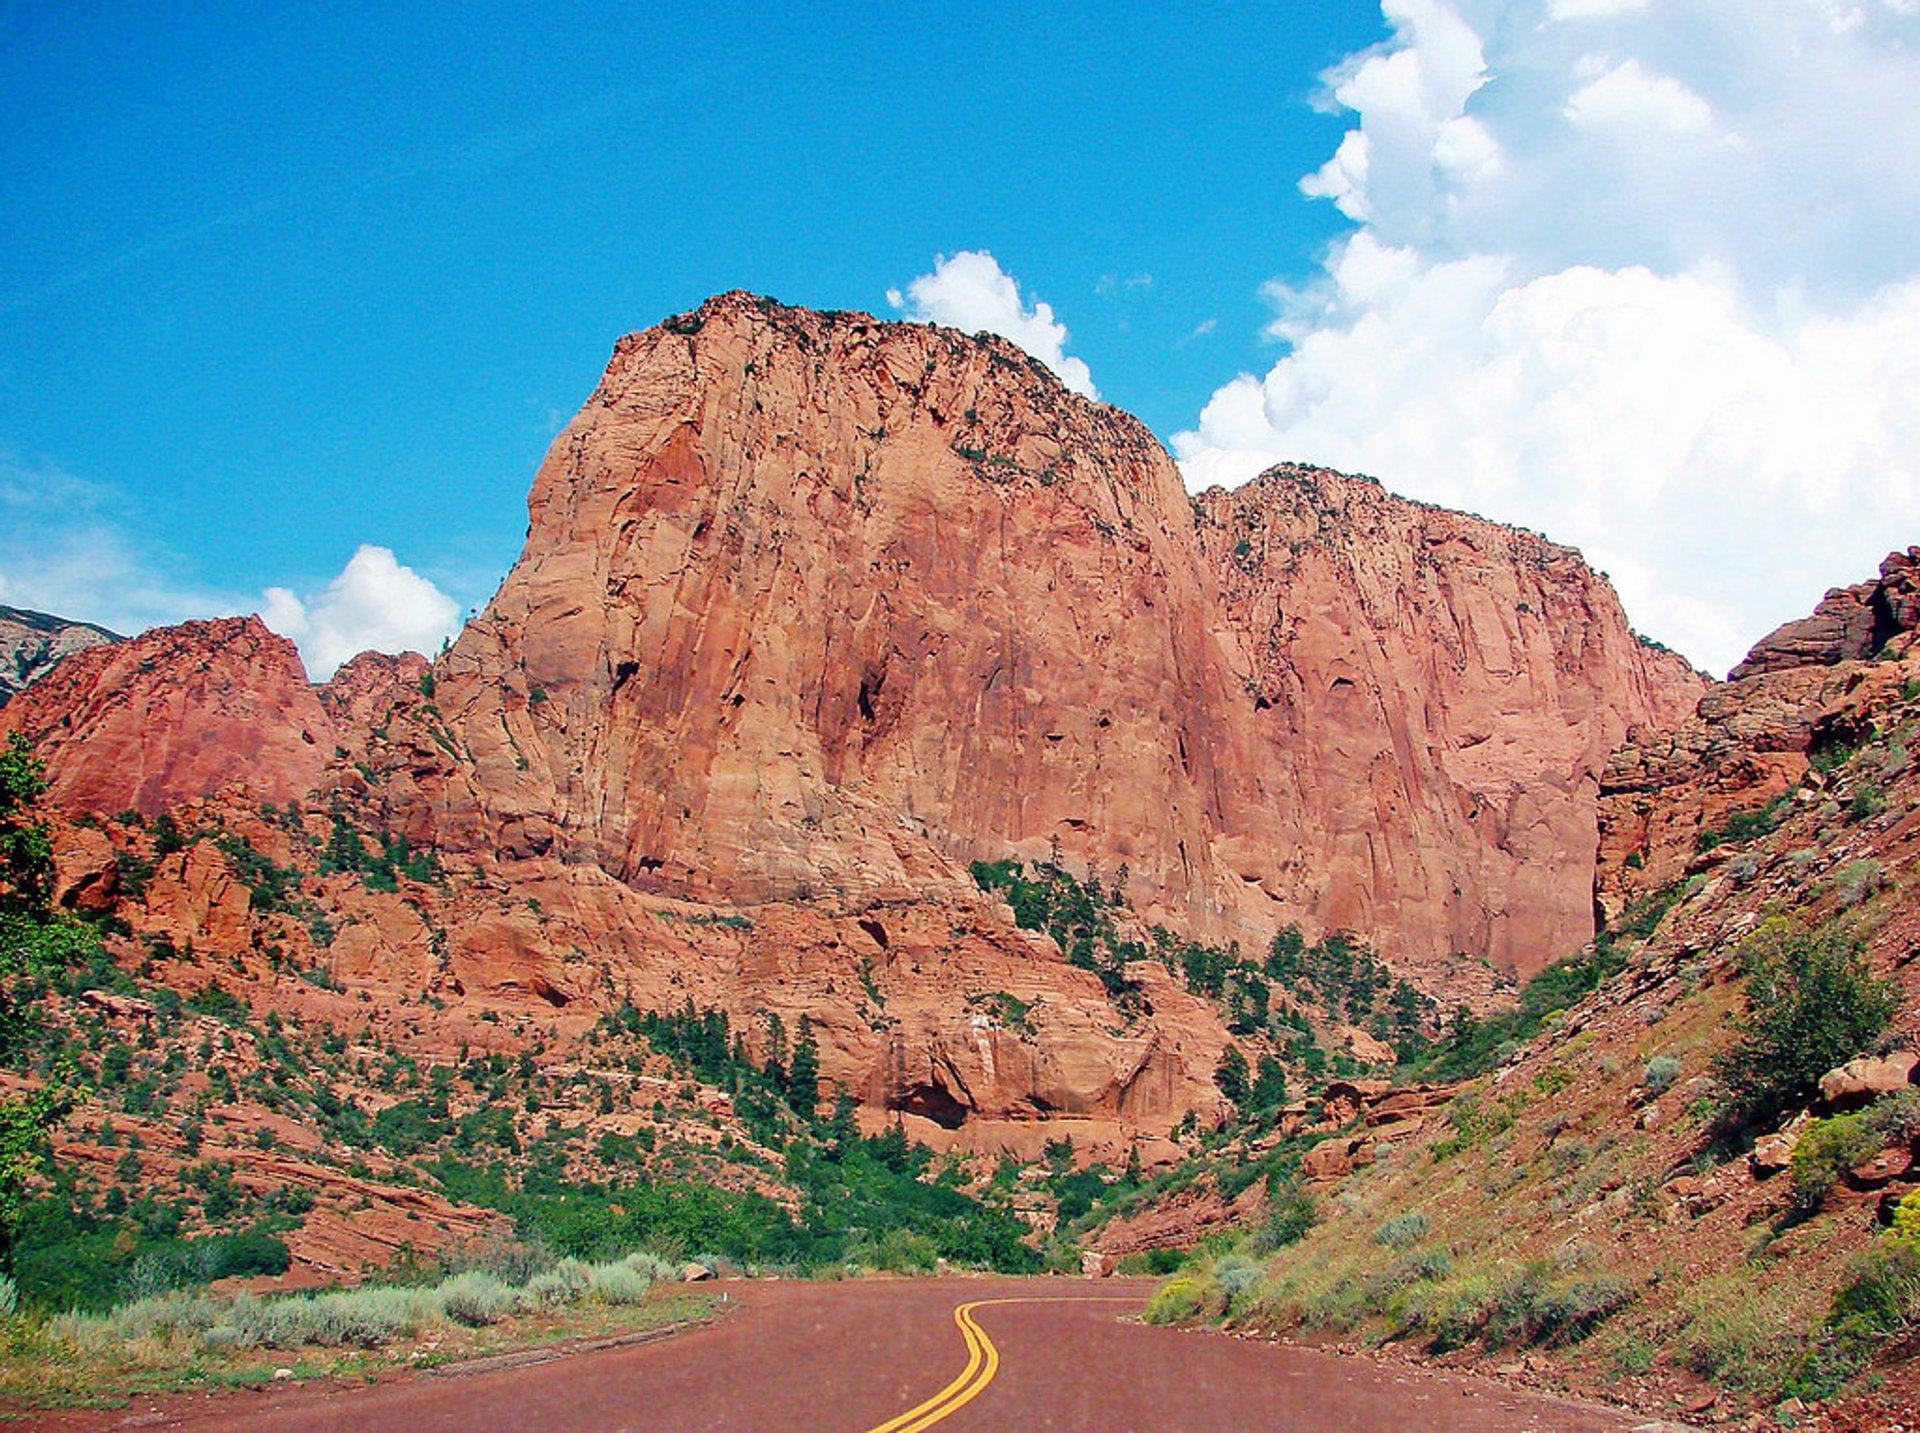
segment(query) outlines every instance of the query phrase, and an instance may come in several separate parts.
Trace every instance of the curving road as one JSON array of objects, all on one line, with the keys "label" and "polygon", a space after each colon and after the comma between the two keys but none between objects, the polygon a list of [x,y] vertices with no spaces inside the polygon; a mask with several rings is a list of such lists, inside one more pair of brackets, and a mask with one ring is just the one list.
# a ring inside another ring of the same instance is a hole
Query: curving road
[{"label": "curving road", "polygon": [[412,1375],[371,1387],[317,1386],[142,1403],[93,1426],[185,1427],[195,1430],[547,1430],[841,1430],[852,1433],[1034,1429],[1264,1429],[1281,1433],[1416,1429],[1509,1433],[1605,1433],[1647,1426],[1643,1418],[1513,1390],[1487,1381],[1298,1348],[1133,1323],[1153,1285],[1144,1281],[942,1279],[824,1284],[742,1282],[722,1286],[738,1309],[720,1322],[663,1341],[573,1355],[529,1366],[468,1374]]}]

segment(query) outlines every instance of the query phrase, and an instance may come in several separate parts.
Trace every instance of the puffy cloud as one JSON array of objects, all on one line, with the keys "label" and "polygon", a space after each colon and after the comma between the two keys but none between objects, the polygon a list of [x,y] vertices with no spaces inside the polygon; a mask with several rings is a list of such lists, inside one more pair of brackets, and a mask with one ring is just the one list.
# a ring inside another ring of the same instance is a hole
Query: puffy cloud
[{"label": "puffy cloud", "polygon": [[[1016,282],[987,251],[962,251],[950,257],[938,256],[932,272],[915,278],[903,293],[897,289],[888,291],[889,303],[915,321],[937,323],[971,332],[988,331],[1009,339],[1046,364],[1068,388],[1090,398],[1098,398],[1087,363],[1064,352],[1069,338],[1067,327],[1056,319],[1051,306],[1036,299],[1029,308],[1023,301]],[[1143,286],[1150,278],[1127,279],[1127,287]]]},{"label": "puffy cloud", "polygon": [[125,634],[182,621],[256,611],[270,628],[297,641],[311,677],[324,681],[343,661],[363,650],[432,652],[459,627],[459,606],[428,579],[399,563],[390,549],[363,544],[325,589],[303,598],[283,586],[255,595],[205,586],[180,578],[168,553],[143,548],[127,536],[134,517],[114,488],[75,477],[50,464],[28,465],[0,451],[0,602],[97,624]]},{"label": "puffy cloud", "polygon": [[459,606],[425,577],[399,563],[391,549],[363,544],[322,592],[303,599],[284,587],[267,588],[259,615],[268,627],[296,641],[314,681],[326,680],[343,662],[365,650],[432,652],[459,629]]},{"label": "puffy cloud", "polygon": [[1477,510],[1581,545],[1612,577],[1642,628],[1721,670],[1772,624],[1804,612],[1828,585],[1864,576],[1888,549],[1920,538],[1920,261],[1890,238],[1920,225],[1920,9],[1907,0],[1672,0],[1660,6],[1601,0],[1386,0],[1391,39],[1328,74],[1334,100],[1357,115],[1338,151],[1302,188],[1333,200],[1361,227],[1333,248],[1313,283],[1269,288],[1284,354],[1269,372],[1224,385],[1175,446],[1191,485],[1238,482],[1282,457],[1368,471],[1409,495]]},{"label": "puffy cloud", "polygon": [[1673,133],[1703,133],[1712,129],[1713,113],[1710,104],[1671,76],[1649,72],[1632,58],[1602,69],[1571,96],[1563,112],[1575,125],[1667,131]]}]

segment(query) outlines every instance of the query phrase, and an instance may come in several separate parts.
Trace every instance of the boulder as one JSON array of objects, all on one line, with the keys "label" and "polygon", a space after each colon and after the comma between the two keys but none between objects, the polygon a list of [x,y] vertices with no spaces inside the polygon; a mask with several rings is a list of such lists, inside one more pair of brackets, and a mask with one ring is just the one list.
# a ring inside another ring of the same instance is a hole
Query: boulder
[{"label": "boulder", "polygon": [[1916,1068],[1920,1068],[1920,1055],[1912,1051],[1900,1051],[1884,1056],[1866,1056],[1851,1061],[1824,1075],[1819,1082],[1820,1097],[1829,1111],[1840,1112],[1855,1110],[1870,1104],[1883,1095],[1905,1089],[1912,1085]]},{"label": "boulder", "polygon": [[1775,1134],[1758,1140],[1749,1156],[1749,1165],[1757,1177],[1766,1178],[1789,1167],[1795,1141],[1786,1134]]},{"label": "boulder", "polygon": [[1895,1180],[1907,1175],[1914,1165],[1913,1152],[1904,1145],[1884,1150],[1870,1159],[1850,1169],[1845,1176],[1846,1184],[1857,1191],[1870,1191],[1880,1189]]},{"label": "boulder", "polygon": [[1303,1156],[1300,1167],[1303,1175],[1310,1180],[1331,1180],[1343,1177],[1357,1168],[1373,1162],[1373,1147],[1370,1139],[1334,1140],[1321,1141]]}]

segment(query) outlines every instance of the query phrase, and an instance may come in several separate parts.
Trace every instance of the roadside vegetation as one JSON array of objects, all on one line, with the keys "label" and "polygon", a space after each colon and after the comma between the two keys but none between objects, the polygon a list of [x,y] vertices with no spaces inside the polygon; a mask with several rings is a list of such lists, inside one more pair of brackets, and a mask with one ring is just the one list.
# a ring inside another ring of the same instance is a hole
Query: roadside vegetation
[{"label": "roadside vegetation", "polygon": [[[1912,1046],[1911,999],[1889,976],[1888,937],[1910,898],[1910,870],[1862,849],[1862,832],[1889,830],[1907,742],[1916,735],[1918,683],[1879,729],[1815,753],[1821,802],[1778,797],[1703,834],[1697,848],[1719,864],[1631,905],[1594,943],[1525,984],[1513,1010],[1479,1019],[1457,1011],[1424,1049],[1404,1049],[1398,1078],[1466,1082],[1420,1139],[1374,1147],[1372,1161],[1337,1180],[1301,1181],[1291,1139],[1256,1154],[1213,1153],[1216,1177],[1242,1162],[1269,1182],[1263,1214],[1190,1250],[1156,1296],[1148,1317],[1166,1322],[1221,1320],[1245,1329],[1315,1331],[1436,1352],[1551,1350],[1555,1365],[1592,1390],[1672,1388],[1701,1379],[1743,1403],[1802,1410],[1845,1393],[1870,1399],[1884,1360],[1920,1337],[1920,1192],[1886,1178],[1920,1148],[1920,1089],[1894,1089],[1835,1111],[1822,1105],[1821,1077],[1861,1055]],[[1755,912],[1736,923],[1726,912],[1744,896]],[[1358,1126],[1321,1134],[1351,1139]]]},{"label": "roadside vegetation", "polygon": [[115,1403],[133,1393],[260,1384],[292,1377],[367,1376],[392,1367],[420,1368],[556,1342],[593,1341],[645,1333],[709,1315],[716,1297],[680,1281],[675,1265],[645,1252],[597,1264],[556,1257],[538,1246],[500,1245],[462,1260],[458,1270],[402,1283],[370,1282],[356,1287],[263,1296],[180,1291],[134,1301],[102,1313],[31,1317],[16,1313],[0,1322],[0,1413],[61,1405]]}]

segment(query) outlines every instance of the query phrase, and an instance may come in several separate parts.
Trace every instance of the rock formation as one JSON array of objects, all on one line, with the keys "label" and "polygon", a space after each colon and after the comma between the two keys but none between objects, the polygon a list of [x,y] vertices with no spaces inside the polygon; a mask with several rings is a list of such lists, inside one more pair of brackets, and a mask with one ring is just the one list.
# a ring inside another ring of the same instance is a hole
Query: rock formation
[{"label": "rock formation", "polygon": [[[533,485],[526,549],[494,598],[439,660],[363,656],[314,689],[289,645],[250,619],[186,625],[74,656],[0,715],[47,755],[55,800],[69,813],[174,810],[292,870],[321,922],[293,920],[238,883],[211,841],[161,854],[127,919],[141,934],[232,956],[314,966],[355,989],[443,1001],[433,1039],[487,1045],[479,1016],[513,1006],[564,1032],[620,999],[659,1009],[690,999],[818,1027],[823,1072],[933,1138],[1027,1148],[1061,1120],[1100,1140],[1218,1107],[1211,1071],[1228,1037],[1214,1011],[1152,961],[1136,962],[1133,1009],[972,888],[968,860],[1051,859],[1123,893],[1139,921],[1258,952],[1284,922],[1353,930],[1446,999],[1486,997],[1497,966],[1532,971],[1589,936],[1598,772],[1614,744],[1690,709],[1703,683],[1683,662],[1634,638],[1610,589],[1571,551],[1524,532],[1395,498],[1371,480],[1285,467],[1237,492],[1188,497],[1163,447],[1127,414],[1075,396],[1008,342],[729,295],[619,343],[597,391],[555,442]],[[362,856],[396,837],[439,854],[448,882],[363,891],[329,851],[342,822]],[[79,832],[63,845],[71,900],[116,901],[114,842]],[[992,1013],[1004,995],[1032,1010],[1019,1031]]]},{"label": "rock formation", "polygon": [[51,669],[63,657],[86,648],[119,640],[117,635],[95,625],[68,620],[43,613],[0,605],[0,705]]},{"label": "rock formation", "polygon": [[1720,862],[1727,853],[1718,837],[1756,823],[1780,825],[1795,807],[1820,804],[1826,783],[1820,773],[1809,771],[1809,756],[1854,745],[1871,730],[1871,712],[1886,704],[1890,688],[1905,680],[1900,665],[1867,660],[1904,651],[1920,625],[1920,547],[1890,553],[1875,580],[1831,590],[1810,617],[1788,622],[1761,639],[1727,679],[1706,693],[1689,719],[1626,744],[1607,763],[1602,780],[1602,840],[1596,877],[1597,901],[1612,914],[1629,901]]},{"label": "rock formation", "polygon": [[1405,961],[1469,952],[1527,971],[1591,934],[1588,886],[1597,774],[1609,751],[1637,725],[1677,720],[1702,686],[1685,664],[1636,641],[1609,589],[1572,553],[1527,534],[1393,498],[1373,483],[1295,469],[1193,502],[1158,442],[1126,414],[1075,397],[1004,341],[783,308],[736,293],[620,344],[601,385],[539,471],[525,555],[437,671],[448,732],[466,759],[428,777],[416,806],[422,838],[593,862],[626,884],[704,899],[822,898],[851,906],[925,890],[941,859],[1062,854],[1071,867],[1126,876],[1129,899],[1151,918],[1216,938],[1259,943],[1284,919],[1359,930]]},{"label": "rock formation", "polygon": [[94,646],[70,656],[4,709],[1,727],[26,733],[46,761],[53,803],[71,812],[135,810],[150,817],[182,802],[237,784],[259,799],[280,802],[311,792],[334,753],[333,728],[291,642],[268,631],[256,618],[234,618],[156,629],[130,641]]}]

